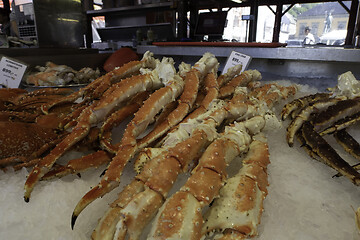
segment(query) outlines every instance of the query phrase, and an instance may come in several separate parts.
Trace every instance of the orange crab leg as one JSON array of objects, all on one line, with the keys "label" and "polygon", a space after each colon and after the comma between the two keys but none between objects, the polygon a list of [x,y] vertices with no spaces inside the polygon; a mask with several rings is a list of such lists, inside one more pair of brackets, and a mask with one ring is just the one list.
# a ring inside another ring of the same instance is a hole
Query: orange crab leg
[{"label": "orange crab leg", "polygon": [[[198,63],[194,65],[193,69],[186,73],[184,89],[179,81],[173,81],[172,84],[160,89],[145,102],[143,107],[136,113],[134,118],[127,127],[123,136],[118,152],[109,165],[100,183],[86,194],[76,206],[72,216],[72,226],[74,225],[77,217],[85,207],[97,198],[102,196],[109,192],[119,185],[121,176],[123,169],[127,163],[138,151],[146,146],[152,141],[158,138],[168,131],[173,126],[178,123],[186,116],[189,111],[190,107],[194,102],[196,98],[199,84],[199,77],[203,77],[206,73],[210,71],[217,65],[217,61],[214,56],[210,54],[206,54]],[[154,129],[161,129],[161,131],[156,130],[152,132],[151,141],[143,142],[143,144],[137,143],[136,137],[146,129],[153,117],[159,112],[159,108],[161,108],[169,102],[169,96],[171,101],[182,92],[179,102],[179,106],[169,115],[168,120],[159,125]],[[161,103],[158,105],[153,103]]]},{"label": "orange crab leg", "polygon": [[61,99],[48,104],[42,106],[42,110],[46,115],[51,108],[57,105],[68,102],[72,102],[76,101],[79,97],[87,96],[92,99],[100,97],[112,84],[118,82],[123,79],[131,76],[135,73],[139,72],[140,68],[147,67],[153,68],[155,64],[155,60],[152,56],[153,53],[147,52],[141,61],[132,61],[123,65],[119,68],[117,68],[100,77],[85,87],[72,94]]},{"label": "orange crab leg", "polygon": [[257,233],[257,226],[260,222],[260,218],[263,210],[263,201],[267,193],[266,189],[268,185],[266,169],[270,162],[268,148],[266,141],[263,137],[258,140],[253,141],[250,145],[249,151],[243,162],[243,166],[237,174],[228,180],[226,185],[220,191],[221,197],[215,200],[209,211],[206,215],[205,223],[202,229],[202,235],[215,230],[225,231],[225,235],[222,239],[241,239],[245,237],[254,237]]},{"label": "orange crab leg", "polygon": [[154,88],[158,88],[161,83],[160,79],[156,75],[156,73],[150,72],[148,74],[127,78],[112,86],[113,87],[107,91],[112,91],[111,95],[105,93],[103,98],[83,111],[79,117],[78,123],[74,128],[70,135],[69,135],[60,143],[44,158],[37,164],[30,173],[25,183],[25,191],[24,198],[26,202],[28,202],[32,191],[35,185],[40,179],[45,174],[50,170],[52,166],[65,152],[82,139],[89,133],[91,125],[98,123],[104,120],[109,113],[114,109],[124,104],[124,102],[138,93],[149,90]]},{"label": "orange crab leg", "polygon": [[224,98],[228,97],[234,93],[235,89],[235,88],[240,86],[243,87],[247,86],[251,81],[257,81],[261,79],[261,73],[256,70],[249,70],[242,72],[240,75],[234,78],[230,81],[224,86],[220,88],[219,93],[219,98]]},{"label": "orange crab leg", "polygon": [[60,178],[69,174],[78,174],[78,173],[87,169],[90,167],[98,167],[106,163],[110,162],[111,158],[108,153],[107,153],[103,151],[97,151],[97,152],[84,156],[83,157],[71,160],[65,166],[61,166],[59,165],[54,168],[43,176],[41,180],[47,180],[56,177]]}]

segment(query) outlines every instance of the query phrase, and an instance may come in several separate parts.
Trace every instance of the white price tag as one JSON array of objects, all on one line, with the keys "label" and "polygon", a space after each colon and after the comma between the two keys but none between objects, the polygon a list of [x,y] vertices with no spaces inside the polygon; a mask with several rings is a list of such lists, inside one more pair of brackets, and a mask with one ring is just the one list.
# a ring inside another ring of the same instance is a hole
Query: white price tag
[{"label": "white price tag", "polygon": [[0,84],[2,87],[11,88],[18,88],[27,67],[27,65],[20,62],[16,60],[8,58],[9,57],[2,57],[0,61]]},{"label": "white price tag", "polygon": [[232,52],[228,58],[224,68],[222,72],[222,74],[225,74],[229,68],[240,64],[242,65],[242,69],[241,72],[245,71],[250,63],[251,59],[251,56],[246,55],[235,51],[232,51]]}]

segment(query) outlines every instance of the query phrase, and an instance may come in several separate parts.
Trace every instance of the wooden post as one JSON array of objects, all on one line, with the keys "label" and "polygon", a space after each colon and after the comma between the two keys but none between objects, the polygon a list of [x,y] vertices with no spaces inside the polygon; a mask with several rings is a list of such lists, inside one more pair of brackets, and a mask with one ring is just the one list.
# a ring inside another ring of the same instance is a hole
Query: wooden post
[{"label": "wooden post", "polygon": [[273,32],[273,37],[272,42],[279,42],[279,38],[281,27],[282,10],[283,6],[279,1],[276,6],[275,20]]}]

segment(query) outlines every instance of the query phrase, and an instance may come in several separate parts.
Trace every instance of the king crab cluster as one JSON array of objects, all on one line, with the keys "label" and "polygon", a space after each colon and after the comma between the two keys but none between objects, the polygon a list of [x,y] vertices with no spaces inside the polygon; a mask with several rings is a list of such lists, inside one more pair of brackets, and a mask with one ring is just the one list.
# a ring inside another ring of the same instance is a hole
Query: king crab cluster
[{"label": "king crab cluster", "polygon": [[[217,76],[218,62],[214,55],[207,53],[192,66],[181,62],[177,71],[171,58],[156,59],[148,51],[140,61],[133,61],[100,77],[84,88],[58,99],[41,105],[41,111],[48,115],[55,109],[70,105],[72,109],[62,116],[58,126],[66,133],[45,152],[39,155],[25,183],[25,201],[29,201],[33,189],[39,181],[68,174],[77,174],[89,168],[109,163],[99,183],[83,196],[76,206],[72,215],[72,227],[74,227],[78,216],[92,202],[119,187],[123,170],[131,159],[135,159],[136,175],[128,185],[121,189],[117,200],[112,203],[92,234],[92,239],[139,239],[144,228],[152,221],[153,225],[147,239],[198,239],[214,232],[219,239],[241,239],[255,236],[263,209],[263,202],[267,192],[267,168],[269,157],[266,137],[262,132],[279,123],[272,112],[273,107],[281,100],[294,95],[298,89],[294,86],[285,87],[274,83],[265,85],[260,82],[261,74],[255,70],[247,70],[240,74],[241,66],[234,66],[225,75]],[[62,166],[57,163],[62,156],[91,136],[95,136],[97,145],[92,155],[72,160]],[[119,143],[114,143],[111,138],[113,128],[132,115]],[[190,176],[184,185],[168,198],[168,194],[181,172],[189,172]],[[225,168],[232,161],[239,161],[238,156],[242,156],[242,167],[235,176],[229,178]],[[18,167],[17,162],[8,161],[13,167]],[[205,216],[201,213],[209,208]]]}]

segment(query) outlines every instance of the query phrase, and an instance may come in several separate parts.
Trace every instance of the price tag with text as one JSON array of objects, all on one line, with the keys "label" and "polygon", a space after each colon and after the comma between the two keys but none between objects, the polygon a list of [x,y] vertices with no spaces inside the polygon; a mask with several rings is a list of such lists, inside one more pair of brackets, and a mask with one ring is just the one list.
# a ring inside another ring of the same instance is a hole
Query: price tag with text
[{"label": "price tag with text", "polygon": [[27,65],[18,61],[14,59],[11,59],[7,57],[2,57],[0,61],[0,85],[1,87],[12,88],[18,88],[25,72]]},{"label": "price tag with text", "polygon": [[251,59],[251,57],[242,53],[236,52],[237,51],[232,51],[232,52],[228,58],[224,68],[222,72],[222,74],[225,74],[229,68],[240,64],[242,65],[242,69],[241,72],[245,71],[250,63]]}]

